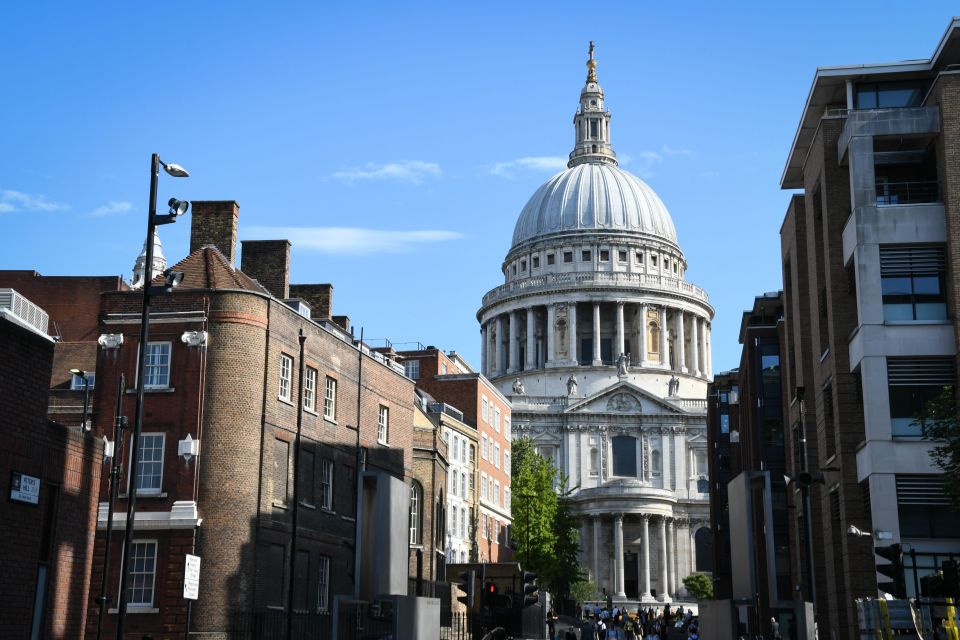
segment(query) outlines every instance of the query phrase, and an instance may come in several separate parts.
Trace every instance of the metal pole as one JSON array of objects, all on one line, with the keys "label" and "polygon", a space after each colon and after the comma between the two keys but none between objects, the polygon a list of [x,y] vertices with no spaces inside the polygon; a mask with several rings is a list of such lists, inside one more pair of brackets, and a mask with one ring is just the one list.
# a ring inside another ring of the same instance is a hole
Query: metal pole
[{"label": "metal pole", "polygon": [[[812,515],[810,492],[810,487],[801,483],[801,494],[805,533],[805,560],[807,579],[807,593],[811,600],[815,621],[817,612],[816,589],[813,558],[814,554],[812,535],[813,530],[812,523]],[[800,443],[802,448],[800,459],[802,472],[809,472],[808,463],[805,406],[802,390],[798,389],[801,426]]]},{"label": "metal pole", "polygon": [[361,442],[361,409],[362,387],[363,352],[364,329],[362,326],[358,348],[357,400],[356,405],[356,455],[355,466],[356,472],[354,485],[356,510],[354,524],[354,596],[359,598],[360,588],[360,562],[361,552],[360,537],[361,505],[360,501],[362,476],[361,465],[363,461]]},{"label": "metal pole", "polygon": [[84,400],[82,416],[82,428],[84,431],[88,430],[87,419],[88,421],[89,388],[89,379],[85,371],[83,378],[84,384]]},{"label": "metal pole", "polygon": [[130,566],[129,559],[132,548],[138,478],[139,441],[142,429],[145,382],[145,360],[149,335],[150,286],[153,276],[153,262],[156,206],[159,165],[159,154],[151,154],[151,176],[144,273],[142,310],[140,338],[137,366],[135,419],[131,441],[130,478],[128,493],[128,503],[123,552],[121,563],[121,578],[118,610],[117,640],[124,640],[125,622],[127,610],[127,590]]},{"label": "metal pole", "polygon": [[299,490],[299,460],[302,428],[303,406],[303,397],[305,370],[305,343],[307,339],[301,327],[299,335],[299,359],[298,406],[293,457],[293,500],[290,559],[289,563],[288,592],[287,638],[290,640],[293,636],[293,595],[295,584],[294,577],[297,545],[298,512]]},{"label": "metal pole", "polygon": [[125,375],[121,372],[118,385],[115,418],[114,447],[109,478],[109,497],[104,552],[103,570],[100,595],[96,600],[100,604],[96,640],[101,640],[104,617],[112,597],[107,591],[114,513],[114,509],[121,466],[123,434],[122,432],[124,419],[122,415],[122,402],[125,383]]}]

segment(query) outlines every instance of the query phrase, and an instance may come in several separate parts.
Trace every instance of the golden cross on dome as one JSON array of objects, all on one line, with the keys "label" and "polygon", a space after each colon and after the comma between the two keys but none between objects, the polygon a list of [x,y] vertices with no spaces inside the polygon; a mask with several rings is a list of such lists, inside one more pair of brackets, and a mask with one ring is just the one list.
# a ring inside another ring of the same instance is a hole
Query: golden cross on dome
[{"label": "golden cross on dome", "polygon": [[594,52],[595,46],[593,41],[589,41],[589,60],[587,61],[588,73],[587,82],[597,82],[596,71],[597,62],[594,58]]}]

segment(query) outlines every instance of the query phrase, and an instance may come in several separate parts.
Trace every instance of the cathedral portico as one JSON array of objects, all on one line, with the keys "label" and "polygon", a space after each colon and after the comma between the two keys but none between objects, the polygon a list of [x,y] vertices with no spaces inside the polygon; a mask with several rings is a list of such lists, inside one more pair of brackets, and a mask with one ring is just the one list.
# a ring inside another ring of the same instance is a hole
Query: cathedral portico
[{"label": "cathedral portico", "polygon": [[687,265],[668,208],[646,183],[618,166],[610,135],[610,118],[591,54],[588,77],[574,119],[575,144],[567,167],[539,187],[519,215],[510,248],[502,264],[503,283],[485,294],[477,314],[482,344],[481,369],[512,402],[513,436],[531,438],[538,453],[551,460],[569,481],[571,508],[581,519],[581,564],[605,592],[620,602],[668,602],[686,596],[681,580],[697,569],[697,546],[709,545],[697,523],[707,520],[706,391],[710,379],[709,334],[714,311],[704,290],[685,280]]}]

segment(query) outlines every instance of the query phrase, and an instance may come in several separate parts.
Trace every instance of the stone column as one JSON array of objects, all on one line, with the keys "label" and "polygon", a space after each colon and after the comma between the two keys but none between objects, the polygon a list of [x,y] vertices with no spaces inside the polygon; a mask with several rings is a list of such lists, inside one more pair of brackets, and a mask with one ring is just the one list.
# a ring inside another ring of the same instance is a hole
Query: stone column
[{"label": "stone column", "polygon": [[625,597],[624,580],[624,558],[623,535],[623,513],[614,513],[614,546],[615,562],[614,595],[621,598]]},{"label": "stone column", "polygon": [[624,316],[624,301],[616,301],[616,352],[615,357],[619,357],[620,353],[625,353],[625,339]]},{"label": "stone column", "polygon": [[689,557],[690,563],[690,571],[694,572],[697,565],[696,556],[695,533],[692,526],[688,528],[687,536],[689,540],[689,545],[690,553]]},{"label": "stone column", "polygon": [[578,366],[577,331],[577,302],[571,301],[568,305],[568,342],[570,353],[570,361],[573,366]]},{"label": "stone column", "polygon": [[699,328],[698,326],[699,320],[698,316],[693,315],[691,325],[691,358],[690,373],[695,376],[700,376],[699,346]]},{"label": "stone column", "polygon": [[509,341],[508,345],[509,361],[508,373],[516,373],[519,369],[519,321],[518,312],[515,310],[510,312],[509,317]]},{"label": "stone column", "polygon": [[659,326],[660,324],[660,364],[665,367],[669,368],[669,359],[667,333],[667,310],[666,306],[661,306],[660,311]]},{"label": "stone column", "polygon": [[593,352],[592,356],[593,360],[592,365],[597,366],[602,365],[600,343],[601,339],[600,328],[600,302],[594,302],[593,307]]},{"label": "stone column", "polygon": [[705,377],[711,377],[712,373],[712,359],[710,349],[710,331],[707,320],[705,318],[702,323],[702,332],[701,341],[703,352],[703,361],[702,372]]},{"label": "stone column", "polygon": [[556,308],[554,304],[548,304],[546,308],[547,312],[546,342],[545,349],[545,367],[554,366],[555,338]]},{"label": "stone column", "polygon": [[684,315],[683,311],[677,309],[676,314],[676,338],[677,366],[676,370],[680,372],[687,372],[685,353],[685,338]]},{"label": "stone column", "polygon": [[498,328],[497,326],[497,336],[496,351],[497,355],[496,362],[496,375],[503,375],[506,371],[506,347],[505,336],[507,328],[507,323],[504,314],[497,317]]},{"label": "stone column", "polygon": [[642,559],[643,568],[642,579],[643,577],[641,588],[642,588],[641,599],[649,600],[651,598],[650,585],[650,559],[649,536],[649,520],[650,516],[642,513],[641,518]]},{"label": "stone column", "polygon": [[639,364],[642,366],[646,366],[647,362],[647,348],[646,339],[647,335],[646,326],[647,322],[646,318],[647,314],[647,305],[642,302],[639,306],[640,319],[637,344],[639,348]]},{"label": "stone column", "polygon": [[662,593],[661,598],[662,602],[669,602],[668,587],[667,548],[666,525],[666,518],[661,516],[659,520],[659,530],[661,559],[660,566],[660,585]]},{"label": "stone column", "polygon": [[481,342],[481,360],[480,371],[485,376],[489,375],[487,368],[488,359],[487,354],[487,324],[483,323],[480,328]]},{"label": "stone column", "polygon": [[671,464],[670,458],[671,452],[670,448],[671,444],[669,436],[669,430],[665,428],[661,430],[661,466],[662,488],[672,490],[671,478],[670,474]]},{"label": "stone column", "polygon": [[676,548],[674,534],[674,524],[672,519],[668,519],[666,525],[667,547],[668,592],[669,596],[674,597],[676,593],[676,584],[677,580],[676,571]]},{"label": "stone column", "polygon": [[524,370],[534,370],[537,364],[536,359],[536,316],[534,307],[527,308],[526,325],[526,355]]},{"label": "stone column", "polygon": [[594,582],[599,585],[600,584],[599,571],[599,554],[601,531],[601,521],[599,515],[595,514],[591,516],[593,519],[593,564]]}]

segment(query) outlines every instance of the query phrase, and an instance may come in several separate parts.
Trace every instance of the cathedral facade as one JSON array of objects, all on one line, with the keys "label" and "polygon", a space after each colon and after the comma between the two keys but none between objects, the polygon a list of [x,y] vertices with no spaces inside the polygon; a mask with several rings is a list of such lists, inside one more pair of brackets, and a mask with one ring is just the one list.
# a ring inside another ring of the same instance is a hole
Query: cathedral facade
[{"label": "cathedral facade", "polygon": [[703,290],[685,280],[686,263],[671,216],[657,194],[637,177],[619,167],[610,142],[610,113],[605,107],[591,44],[588,74],[574,119],[575,143],[567,168],[540,186],[521,212],[502,268],[505,282],[485,294],[479,312],[482,372],[513,402],[513,436],[532,438],[538,450],[564,474],[575,510],[581,517],[582,568],[614,601],[667,602],[686,597],[681,580],[692,572],[711,569],[706,446],[706,393],[711,374],[710,323],[714,313]]}]

